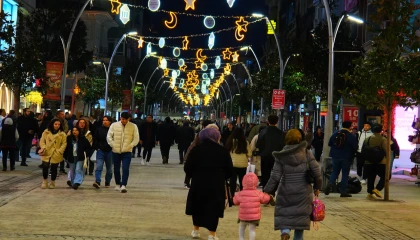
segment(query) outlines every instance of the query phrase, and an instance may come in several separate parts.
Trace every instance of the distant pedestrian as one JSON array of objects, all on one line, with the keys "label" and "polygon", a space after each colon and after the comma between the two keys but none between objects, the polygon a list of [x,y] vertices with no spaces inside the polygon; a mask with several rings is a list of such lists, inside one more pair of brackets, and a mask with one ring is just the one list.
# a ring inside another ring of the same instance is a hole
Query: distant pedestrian
[{"label": "distant pedestrian", "polygon": [[323,149],[324,133],[322,132],[322,128],[319,126],[317,126],[314,135],[313,139],[311,144],[315,151],[315,158],[317,162],[320,162]]},{"label": "distant pedestrian", "polygon": [[[141,156],[141,152],[142,146],[139,140],[139,143],[133,148],[132,153],[132,155],[133,159],[136,155],[136,147],[137,149],[137,158],[140,158]],[[140,118],[141,114],[139,114],[133,121],[134,124],[136,124],[139,131],[139,135],[140,137],[141,126],[144,122],[145,121]]]},{"label": "distant pedestrian", "polygon": [[83,182],[85,174],[84,164],[85,162],[85,158],[88,159],[91,154],[91,145],[83,134],[80,134],[80,129],[75,127],[70,131],[72,132],[70,136],[67,136],[67,143],[66,150],[64,155],[65,159],[69,162],[70,166],[69,175],[71,179],[67,181],[67,185],[71,187],[75,190],[79,189],[78,188]]},{"label": "distant pedestrian", "polygon": [[3,125],[1,124],[3,120],[6,116],[6,112],[5,109],[0,109],[0,127]]},{"label": "distant pedestrian", "polygon": [[93,138],[93,150],[97,150],[96,157],[96,162],[95,181],[92,185],[96,188],[100,188],[101,182],[101,178],[104,165],[106,166],[105,183],[105,188],[110,187],[110,183],[112,179],[113,170],[112,169],[112,147],[108,144],[107,140],[107,136],[110,126],[112,123],[112,118],[108,116],[103,116],[103,125],[97,128]]},{"label": "distant pedestrian", "polygon": [[277,128],[278,116],[274,115],[270,115],[268,118],[268,122],[269,126],[260,133],[258,139],[256,146],[260,151],[261,161],[261,183],[263,187],[264,187],[270,177],[271,171],[274,165],[275,160],[272,154],[275,151],[281,151],[285,144],[285,136],[284,132]]},{"label": "distant pedestrian", "polygon": [[14,171],[15,169],[15,155],[14,157],[16,146],[17,148],[16,143],[19,138],[19,135],[15,125],[12,119],[13,118],[6,117],[4,122],[2,126],[2,128],[0,128],[0,148],[2,152],[2,157],[3,171],[7,171],[7,162],[8,154],[10,157],[10,171]]},{"label": "distant pedestrian", "polygon": [[179,164],[183,164],[184,162],[184,157],[188,149],[188,148],[194,140],[195,134],[194,130],[193,128],[189,126],[189,122],[188,121],[184,121],[183,126],[177,129],[177,132],[175,141],[178,145],[179,155]]},{"label": "distant pedestrian", "polygon": [[356,154],[357,158],[357,174],[362,184],[366,184],[366,182],[367,176],[365,176],[364,171],[364,167],[365,159],[362,158],[361,152],[364,141],[369,137],[373,135],[373,133],[371,130],[371,125],[368,121],[367,123],[365,123],[363,128],[358,134],[358,140],[357,138],[358,144],[358,149]]},{"label": "distant pedestrian", "polygon": [[32,117],[31,116],[31,112],[28,108],[24,108],[22,116],[18,117],[17,122],[17,129],[19,133],[19,137],[20,147],[19,149],[21,158],[21,166],[29,166],[26,164],[26,160],[28,157],[28,153],[32,146],[32,141],[36,132],[38,131],[39,127],[36,120]]},{"label": "distant pedestrian", "polygon": [[[66,134],[70,133],[69,132],[68,122],[65,118],[65,114],[63,110],[58,110],[56,114],[56,118],[57,118],[61,121],[62,131]],[[67,174],[67,172],[65,170],[65,161],[61,161],[60,164],[60,170],[59,172],[63,174]]]},{"label": "distant pedestrian", "polygon": [[66,134],[62,130],[61,121],[58,119],[53,119],[49,124],[47,129],[43,133],[40,141],[41,153],[41,159],[43,163],[43,181],[41,186],[43,189],[48,188],[48,178],[49,170],[51,170],[51,180],[49,188],[55,188],[55,182],[57,175],[57,169],[60,162],[63,161],[63,155],[67,145]]},{"label": "distant pedestrian", "polygon": [[[126,193],[127,189],[126,187],[128,182],[132,148],[138,144],[139,140],[138,130],[136,125],[129,122],[130,114],[124,111],[121,115],[120,121],[115,123],[111,124],[110,128],[107,134],[107,140],[108,144],[112,147],[112,157],[114,165],[114,174],[116,186],[115,190],[117,190],[122,193]],[[122,179],[121,176],[121,164],[122,166]]]},{"label": "distant pedestrian", "polygon": [[[272,195],[276,194],[276,201],[274,213],[274,222],[275,230],[281,230],[281,240],[289,240],[291,230],[294,230],[294,240],[303,240],[304,230],[310,230],[311,221],[310,216],[312,212],[312,203],[314,195],[318,196],[322,183],[321,171],[318,164],[311,152],[306,149],[307,143],[305,140],[303,131],[296,129],[290,129],[285,136],[285,145],[282,150],[273,152],[275,159],[275,163],[269,180],[263,191]],[[308,181],[306,176],[309,169],[315,181],[313,186]]]},{"label": "distant pedestrian", "polygon": [[158,143],[156,136],[157,137],[158,126],[157,125],[153,120],[153,119],[152,115],[147,115],[146,122],[143,123],[141,127],[140,136],[140,143],[143,147],[143,159],[140,164],[144,165],[145,163],[145,158],[146,160],[146,164],[149,165],[150,160],[152,152],[152,150]]},{"label": "distant pedestrian", "polygon": [[163,123],[159,125],[158,130],[156,141],[158,141],[160,146],[161,153],[162,159],[162,164],[168,164],[169,154],[171,145],[173,145],[176,135],[176,129],[171,120],[170,117],[166,117],[164,122]]},{"label": "distant pedestrian", "polygon": [[348,178],[349,176],[351,163],[355,153],[357,150],[357,141],[354,135],[350,133],[351,121],[344,121],[340,130],[335,132],[331,137],[328,144],[331,148],[330,152],[330,156],[332,159],[332,164],[333,170],[330,176],[329,182],[324,191],[325,195],[329,195],[341,171],[342,178],[340,185],[340,197],[352,197],[352,195],[347,192]]},{"label": "distant pedestrian", "polygon": [[312,141],[314,137],[314,135],[312,131],[312,129],[309,125],[306,129],[305,134],[305,141],[307,141],[307,149],[310,150],[311,148]]},{"label": "distant pedestrian", "polygon": [[270,195],[257,190],[258,182],[258,177],[252,172],[248,172],[244,177],[242,181],[243,190],[237,193],[233,198],[233,202],[235,205],[239,205],[238,221],[239,225],[239,240],[244,240],[245,232],[247,225],[249,229],[249,240],[253,240],[256,239],[256,228],[259,224],[261,217],[261,204],[268,204],[270,201]]},{"label": "distant pedestrian", "polygon": [[233,131],[235,124],[235,122],[231,122],[229,123],[228,123],[226,128],[223,131],[221,137],[221,142],[224,146],[226,142],[229,137]]},{"label": "distant pedestrian", "polygon": [[219,131],[213,128],[205,128],[199,134],[200,144],[194,147],[189,154],[184,167],[185,173],[192,178],[192,184],[188,194],[186,209],[186,214],[191,215],[194,227],[191,236],[194,238],[200,238],[199,228],[203,227],[209,230],[208,240],[217,240],[216,232],[219,221],[219,218],[223,218],[224,214],[226,191],[226,185],[225,181],[230,178],[232,171],[232,161],[228,151],[223,147],[219,143],[221,137]]}]

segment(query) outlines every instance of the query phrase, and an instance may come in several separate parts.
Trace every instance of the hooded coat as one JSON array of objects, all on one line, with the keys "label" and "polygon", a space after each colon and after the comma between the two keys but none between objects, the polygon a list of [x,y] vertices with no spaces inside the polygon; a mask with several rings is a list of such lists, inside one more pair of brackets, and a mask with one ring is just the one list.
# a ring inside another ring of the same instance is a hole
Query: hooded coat
[{"label": "hooded coat", "polygon": [[[304,141],[295,145],[286,145],[282,151],[274,152],[275,162],[270,178],[263,191],[272,194],[277,190],[275,213],[275,230],[287,229],[306,230],[310,230],[310,216],[312,211],[313,191],[315,189],[320,189],[322,185],[322,181],[320,169],[318,164],[311,152],[306,150],[307,143]],[[315,180],[313,189],[311,185],[306,181],[306,172],[309,167]]]},{"label": "hooded coat", "polygon": [[259,182],[258,178],[255,174],[251,172],[252,173],[247,173],[244,177],[242,182],[243,186],[243,190],[238,193],[234,195],[233,201],[235,205],[239,205],[239,209],[238,218],[244,221],[252,221],[261,219],[261,209],[260,204],[267,204],[270,200],[270,196],[258,190],[257,191],[258,182]]}]

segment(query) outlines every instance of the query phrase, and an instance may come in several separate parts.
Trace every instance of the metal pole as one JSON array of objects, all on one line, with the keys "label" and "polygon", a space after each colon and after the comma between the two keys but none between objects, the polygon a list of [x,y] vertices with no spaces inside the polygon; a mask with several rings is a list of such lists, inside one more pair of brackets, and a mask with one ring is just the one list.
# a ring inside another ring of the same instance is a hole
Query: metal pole
[{"label": "metal pole", "polygon": [[119,46],[125,38],[126,38],[127,34],[124,34],[120,39],[117,44],[115,48],[114,49],[113,54],[111,56],[108,66],[108,68],[106,82],[105,96],[104,101],[105,99],[104,108],[104,112],[105,114],[107,110],[108,92],[109,76],[110,72],[113,59],[116,53]]},{"label": "metal pole", "polygon": [[[155,86],[153,91],[155,91],[157,86],[159,83],[164,77],[163,75],[157,82]],[[164,82],[161,84],[161,86],[159,90],[159,92],[162,86],[163,86]]]},{"label": "metal pole", "polygon": [[132,91],[131,89],[132,93],[131,108],[131,109],[133,117],[134,119],[135,107],[135,100],[134,98],[135,94],[134,96],[135,84],[135,79],[134,79],[130,76],[131,81],[132,85]]},{"label": "metal pole", "polygon": [[155,69],[149,79],[145,88],[144,104],[144,114],[147,115],[146,112],[146,106],[147,92],[148,86],[150,82],[150,81],[155,73],[159,68],[158,67],[156,68]]},{"label": "metal pole", "polygon": [[141,62],[138,67],[135,75],[134,80],[138,79],[137,78],[138,73],[142,65],[146,58],[148,58],[148,56],[146,55]]},{"label": "metal pole", "polygon": [[[74,22],[67,41],[67,45],[64,52],[64,59],[63,72],[61,86],[61,100],[60,109],[64,111],[65,107],[64,108],[65,96],[66,79],[68,64],[68,59],[69,51],[74,31],[80,18],[88,3],[93,2],[93,0],[87,0],[78,14]],[[62,39],[62,43],[64,44],[64,42]]]},{"label": "metal pole", "polygon": [[252,47],[251,46],[247,47],[250,49],[254,56],[256,60],[257,64],[259,68],[259,71],[261,71],[261,66],[259,60],[256,55]]},{"label": "metal pole", "polygon": [[230,74],[234,79],[237,85],[239,93],[240,93],[240,87],[238,82],[234,74],[230,73]]}]

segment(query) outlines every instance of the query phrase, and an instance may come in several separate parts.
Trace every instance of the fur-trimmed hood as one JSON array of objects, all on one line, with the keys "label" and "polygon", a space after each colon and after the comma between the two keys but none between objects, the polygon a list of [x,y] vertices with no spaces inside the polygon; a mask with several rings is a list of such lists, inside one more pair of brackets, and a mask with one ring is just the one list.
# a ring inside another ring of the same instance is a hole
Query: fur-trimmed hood
[{"label": "fur-trimmed hood", "polygon": [[306,151],[307,143],[306,141],[302,141],[301,143],[293,145],[285,145],[282,151],[274,151],[272,154],[275,159],[282,164],[286,164],[288,165],[295,166],[300,165],[302,161],[306,159]]}]

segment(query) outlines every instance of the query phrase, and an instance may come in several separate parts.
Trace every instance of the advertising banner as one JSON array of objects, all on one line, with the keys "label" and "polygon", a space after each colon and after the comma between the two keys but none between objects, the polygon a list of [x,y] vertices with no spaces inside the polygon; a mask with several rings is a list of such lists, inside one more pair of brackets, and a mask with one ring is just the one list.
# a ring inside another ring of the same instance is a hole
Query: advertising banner
[{"label": "advertising banner", "polygon": [[124,90],[122,91],[124,96],[123,98],[122,105],[122,111],[126,111],[130,110],[131,104],[131,99],[132,91],[130,90]]},{"label": "advertising banner", "polygon": [[359,116],[358,115],[359,111],[358,107],[344,107],[343,110],[343,121],[351,121],[352,123],[352,127],[358,127]]},{"label": "advertising banner", "polygon": [[272,100],[272,109],[284,109],[285,102],[286,92],[285,90],[277,89],[273,89]]},{"label": "advertising banner", "polygon": [[51,100],[60,101],[61,97],[61,86],[63,67],[63,63],[57,62],[46,62],[46,75],[47,79],[48,89],[44,97],[45,100]]}]

